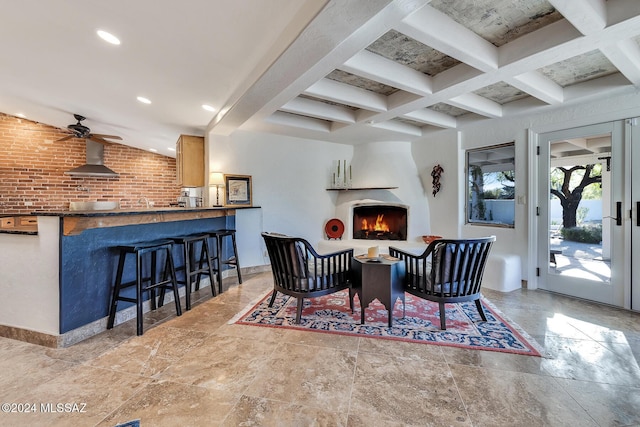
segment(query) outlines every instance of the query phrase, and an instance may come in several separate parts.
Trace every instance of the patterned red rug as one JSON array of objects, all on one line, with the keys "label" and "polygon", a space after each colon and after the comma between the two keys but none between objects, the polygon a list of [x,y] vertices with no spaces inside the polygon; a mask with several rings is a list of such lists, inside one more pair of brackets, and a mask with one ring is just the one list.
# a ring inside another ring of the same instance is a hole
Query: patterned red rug
[{"label": "patterned red rug", "polygon": [[392,328],[388,327],[388,315],[386,309],[376,300],[369,305],[365,312],[365,325],[360,324],[360,310],[358,297],[354,299],[355,309],[353,315],[349,308],[348,290],[326,296],[305,300],[300,324],[295,324],[296,306],[296,299],[279,293],[272,308],[268,307],[271,292],[236,315],[229,323],[293,329],[395,340],[519,354],[535,356],[541,356],[541,347],[516,324],[508,319],[486,299],[481,299],[488,322],[482,321],[473,302],[458,304],[446,304],[447,331],[440,330],[439,311],[438,304],[406,294],[406,315],[402,318],[402,304],[399,300],[394,307]]}]

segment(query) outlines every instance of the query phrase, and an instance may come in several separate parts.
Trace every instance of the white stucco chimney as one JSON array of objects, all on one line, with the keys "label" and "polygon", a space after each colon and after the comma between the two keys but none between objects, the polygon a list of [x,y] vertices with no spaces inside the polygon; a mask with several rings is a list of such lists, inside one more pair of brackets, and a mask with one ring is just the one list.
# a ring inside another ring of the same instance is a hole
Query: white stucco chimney
[{"label": "white stucco chimney", "polygon": [[[427,197],[420,180],[416,164],[413,159],[410,142],[373,142],[355,146],[353,157],[351,161],[353,189],[348,191],[339,191],[336,200],[336,218],[340,219],[345,225],[345,231],[343,239],[350,239],[352,235],[352,208],[354,204],[368,203],[397,204],[405,205],[409,207],[407,234],[407,242],[421,242],[421,235],[430,234],[430,221]],[[398,187],[391,189],[371,189],[382,187]]]}]

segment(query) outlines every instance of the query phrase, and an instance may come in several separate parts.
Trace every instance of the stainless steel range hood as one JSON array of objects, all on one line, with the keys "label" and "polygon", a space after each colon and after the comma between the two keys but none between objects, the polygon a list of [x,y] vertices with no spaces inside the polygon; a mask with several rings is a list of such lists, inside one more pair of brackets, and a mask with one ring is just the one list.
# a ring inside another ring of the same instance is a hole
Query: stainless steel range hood
[{"label": "stainless steel range hood", "polygon": [[120,175],[104,165],[104,145],[90,140],[86,138],[86,164],[82,166],[66,171],[65,174],[73,176],[102,177],[117,177]]}]

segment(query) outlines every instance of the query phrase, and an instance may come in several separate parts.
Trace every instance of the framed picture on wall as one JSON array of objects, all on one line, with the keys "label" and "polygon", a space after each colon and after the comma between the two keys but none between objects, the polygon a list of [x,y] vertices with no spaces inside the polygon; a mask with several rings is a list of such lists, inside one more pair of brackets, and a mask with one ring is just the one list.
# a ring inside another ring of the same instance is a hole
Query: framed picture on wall
[{"label": "framed picture on wall", "polygon": [[240,175],[224,174],[225,190],[225,206],[252,206],[252,177],[248,175]]}]

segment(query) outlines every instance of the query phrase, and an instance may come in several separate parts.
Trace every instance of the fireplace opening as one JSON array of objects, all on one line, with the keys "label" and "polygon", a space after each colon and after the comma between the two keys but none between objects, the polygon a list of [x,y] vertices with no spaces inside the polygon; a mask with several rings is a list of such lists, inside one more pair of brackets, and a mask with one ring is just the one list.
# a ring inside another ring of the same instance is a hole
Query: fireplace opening
[{"label": "fireplace opening", "polygon": [[384,205],[368,205],[366,206],[355,206],[353,209],[353,239],[379,240],[407,240],[407,209],[403,207]]}]

